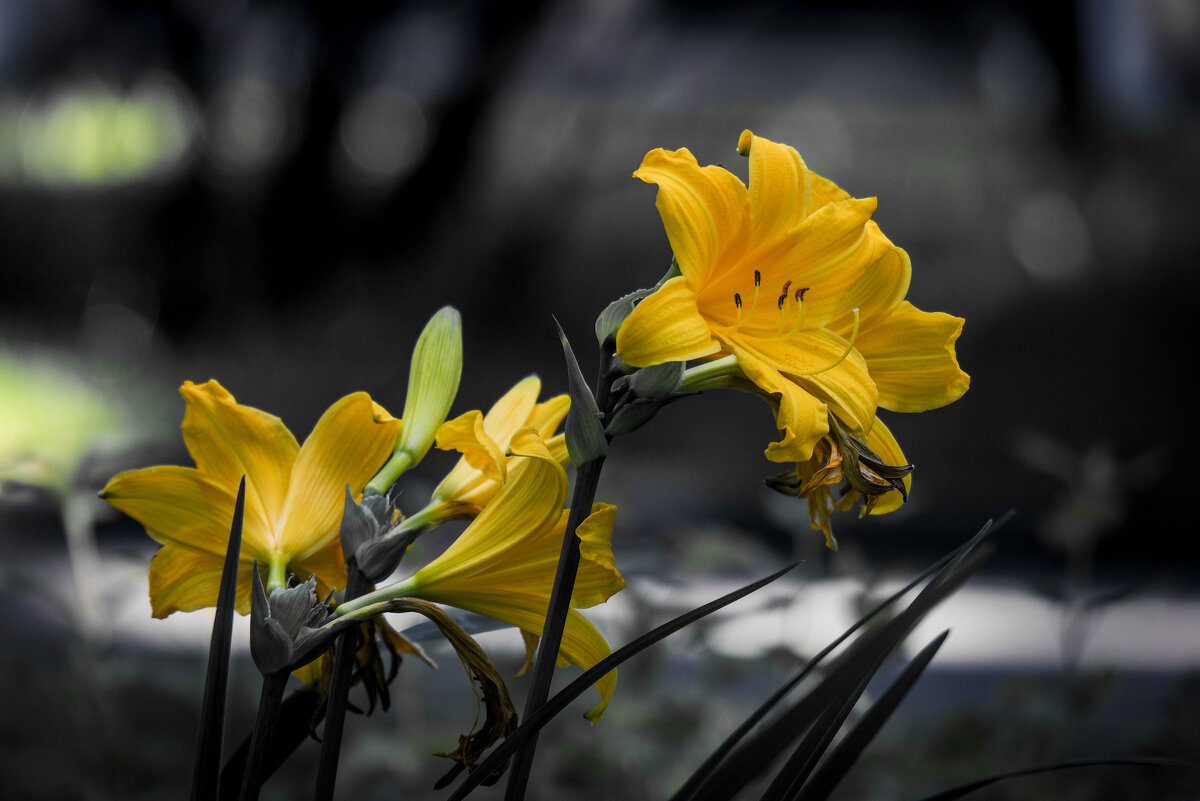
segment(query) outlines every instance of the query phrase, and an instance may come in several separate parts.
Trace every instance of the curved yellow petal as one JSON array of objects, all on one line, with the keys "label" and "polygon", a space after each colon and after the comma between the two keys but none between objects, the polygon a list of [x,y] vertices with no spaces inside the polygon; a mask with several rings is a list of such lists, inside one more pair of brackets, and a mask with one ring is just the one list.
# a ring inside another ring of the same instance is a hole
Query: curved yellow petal
[{"label": "curved yellow petal", "polygon": [[[863,438],[866,445],[886,464],[897,466],[908,464],[904,454],[891,432],[881,420],[877,419],[871,429]],[[869,513],[873,515],[883,514],[894,511],[903,505],[905,499],[898,490],[891,490],[879,497],[874,506]],[[906,493],[911,492],[911,474],[902,478]]]},{"label": "curved yellow petal", "polygon": [[488,567],[496,559],[507,551],[537,540],[556,523],[565,500],[567,481],[564,469],[553,457],[541,441],[533,430],[526,428],[514,435],[511,446],[514,452],[529,457],[519,468],[511,471],[509,481],[500,487],[492,499],[451,546],[433,561],[416,572],[409,580],[418,588],[460,580]]},{"label": "curved yellow petal", "polygon": [[[149,577],[150,600],[154,617],[163,618],[175,611],[192,611],[196,609],[215,606],[220,585],[224,557],[171,542],[162,546],[151,561]],[[238,613],[249,613],[251,577],[254,563],[243,560],[239,564],[236,606]]]},{"label": "curved yellow petal", "polygon": [[[847,341],[831,331],[816,329],[802,332],[793,337],[770,340],[745,336],[730,336],[729,343],[739,343],[739,366],[742,362],[741,352],[751,351],[768,367],[781,374],[782,380],[789,382],[833,408],[840,418],[856,431],[866,430],[873,422],[877,406],[877,392],[865,360]],[[752,378],[761,387],[765,386]]]},{"label": "curved yellow petal", "polygon": [[[626,585],[617,568],[611,542],[613,528],[617,506],[598,502],[593,505],[591,514],[581,522],[576,532],[580,540],[580,564],[573,592],[571,606],[579,608],[587,608],[605,602]],[[562,534],[556,533],[552,539],[560,543]],[[563,534],[567,522],[564,513]]]},{"label": "curved yellow petal", "polygon": [[243,475],[246,476],[246,509],[262,516],[270,530],[275,530],[282,512],[288,489],[291,469],[299,449],[295,438],[278,417],[240,403],[214,379],[198,386],[187,380],[179,390],[187,405],[182,427],[185,444],[199,471],[217,477],[235,493]]},{"label": "curved yellow petal", "polygon": [[811,190],[811,199],[809,209],[810,214],[814,212],[821,207],[828,204],[850,199],[849,193],[837,186],[834,182],[815,173],[810,170],[809,175]]},{"label": "curved yellow petal", "polygon": [[570,395],[563,394],[548,399],[536,406],[527,423],[537,429],[538,434],[549,443],[557,428],[565,418],[569,410],[570,404]]},{"label": "curved yellow petal", "polygon": [[[679,276],[671,279],[636,306],[618,330],[616,341],[617,353],[627,363],[640,367],[699,358],[718,352],[721,346],[713,337],[708,323],[697,307],[696,295],[685,278]],[[728,300],[732,305],[732,292]]]},{"label": "curved yellow petal", "polygon": [[794,227],[807,215],[812,195],[812,188],[808,170],[800,154],[792,147],[780,144],[745,131],[739,141],[739,152],[749,156],[749,195],[751,212],[753,217],[751,239],[756,242],[781,236]]},{"label": "curved yellow petal", "polygon": [[968,390],[971,378],[960,369],[955,352],[955,343],[962,331],[963,319],[939,312],[923,312],[905,300],[896,306],[888,316],[875,325],[860,332],[856,345],[866,359],[869,370],[879,392],[879,405],[892,411],[917,412],[940,407],[955,401]]},{"label": "curved yellow petal", "polygon": [[804,462],[809,459],[818,440],[828,432],[828,410],[826,405],[793,382],[786,379],[771,365],[765,362],[757,352],[746,347],[738,339],[728,339],[725,344],[737,359],[740,368],[749,380],[765,392],[779,395],[776,413],[776,425],[784,434],[779,442],[770,444],[764,453],[769,460],[779,462]]},{"label": "curved yellow petal", "polygon": [[541,389],[540,379],[535,375],[530,375],[521,380],[496,401],[484,417],[483,424],[488,435],[497,443],[506,445],[516,430],[528,424],[537,406],[537,398]]},{"label": "curved yellow petal", "polygon": [[[232,490],[217,479],[190,468],[175,466],[161,466],[123,472],[114,477],[100,493],[102,499],[142,524],[150,536],[161,543],[175,543],[223,558],[227,548],[236,498],[236,485]],[[248,560],[269,553],[272,537],[257,508],[246,507],[243,523],[242,557]]]},{"label": "curved yellow petal", "polygon": [[[848,310],[847,299],[865,274],[892,246],[877,228],[868,225],[877,200],[871,199],[853,199],[826,206],[806,218],[786,235],[756,243],[738,266],[714,277],[699,296],[699,308],[711,321],[720,321],[727,315],[735,292],[753,309],[742,326],[764,333],[792,328],[796,307],[795,291],[803,290],[805,328],[820,327]],[[759,273],[762,297],[758,303],[751,302],[755,269]]]},{"label": "curved yellow petal", "polygon": [[842,303],[846,310],[840,319],[830,321],[829,328],[848,338],[853,327],[853,315],[851,311],[856,308],[860,310],[861,331],[866,329],[890,313],[892,309],[904,299],[910,287],[912,267],[910,259],[906,251],[893,245],[879,230],[877,224],[873,220],[867,223],[868,236],[872,237],[881,248],[880,255],[863,273],[859,281],[844,297]]},{"label": "curved yellow petal", "polygon": [[[500,446],[487,430],[484,416],[477,410],[472,410],[442,424],[437,433],[437,446],[443,450],[456,450],[464,455],[452,471],[466,474],[476,470],[490,480],[506,481],[506,458]],[[467,479],[464,474],[459,481]]]},{"label": "curved yellow petal", "polygon": [[389,415],[377,411],[378,407],[366,393],[359,392],[346,396],[326,410],[301,448],[293,468],[285,507],[279,527],[276,549],[295,560],[303,560],[337,538],[348,484],[357,499],[363,488],[390,456],[399,433],[400,423]]},{"label": "curved yellow petal", "polygon": [[719,166],[701,167],[687,148],[669,152],[660,148],[649,152],[633,176],[659,186],[656,202],[673,252],[683,277],[697,289],[703,286],[718,263],[744,249],[749,232],[749,200],[746,188],[736,176]]}]

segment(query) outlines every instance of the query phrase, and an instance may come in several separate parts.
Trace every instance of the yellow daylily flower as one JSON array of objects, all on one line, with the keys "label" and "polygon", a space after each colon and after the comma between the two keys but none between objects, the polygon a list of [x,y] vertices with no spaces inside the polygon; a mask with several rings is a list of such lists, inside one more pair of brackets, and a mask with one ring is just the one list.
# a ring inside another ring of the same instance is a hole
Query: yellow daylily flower
[{"label": "yellow daylily flower", "polygon": [[402,424],[364,393],[354,393],[339,400],[324,413],[302,447],[279,418],[240,403],[215,380],[199,385],[187,382],[179,389],[187,405],[182,427],[185,444],[197,467],[159,466],[119,473],[100,494],[103,499],[143,524],[149,535],[162,544],[150,566],[150,596],[154,617],[215,605],[237,491],[243,474],[246,478],[246,497],[237,596],[238,612],[249,611],[252,566],[255,559],[267,566],[269,586],[284,586],[290,572],[302,580],[315,575],[319,595],[345,586],[346,573],[338,535],[347,484],[357,496],[391,453]]},{"label": "yellow daylily flower", "polygon": [[[525,637],[528,663],[544,625],[569,510],[563,510],[567,488],[566,471],[534,427],[523,427],[512,436],[509,449],[522,463],[508,466],[508,479],[448,550],[407,579],[341,605],[335,614],[343,615],[392,598],[415,597],[479,613],[518,627]],[[577,609],[601,604],[624,586],[611,550],[611,536],[616,507],[598,502],[577,531],[581,540],[581,560],[559,654],[559,665],[574,664],[588,669],[612,652],[599,631]],[[602,701],[587,713],[589,720],[598,721],[612,697],[616,682],[615,670],[595,683]]]},{"label": "yellow daylily flower", "polygon": [[437,434],[437,446],[444,450],[458,450],[464,455],[433,492],[430,504],[439,506],[447,517],[468,517],[479,514],[506,480],[510,464],[523,459],[514,455],[506,456],[505,452],[513,435],[523,427],[532,426],[543,440],[556,462],[564,466],[569,460],[564,435],[554,433],[569,411],[569,395],[558,395],[538,404],[541,382],[535,374],[521,380],[500,398],[486,414],[473,410],[443,424]]},{"label": "yellow daylily flower", "polygon": [[617,353],[630,365],[644,367],[672,361],[726,359],[761,392],[776,399],[776,423],[784,436],[765,451],[771,461],[806,463],[817,445],[829,432],[829,413],[860,437],[868,435],[875,423],[877,406],[896,411],[922,411],[951,403],[967,390],[970,378],[958,367],[954,347],[963,319],[919,310],[904,300],[912,274],[908,255],[889,241],[871,219],[877,200],[855,198],[809,170],[796,150],[743,131],[738,152],[749,157],[749,187],[721,166],[700,167],[688,149],[650,151],[634,176],[659,186],[656,202],[680,271],[637,305],[616,334]]}]

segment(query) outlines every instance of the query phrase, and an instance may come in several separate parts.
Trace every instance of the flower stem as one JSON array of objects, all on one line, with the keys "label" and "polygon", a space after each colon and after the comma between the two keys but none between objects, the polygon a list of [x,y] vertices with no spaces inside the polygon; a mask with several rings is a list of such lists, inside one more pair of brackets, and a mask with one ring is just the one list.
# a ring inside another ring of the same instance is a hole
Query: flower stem
[{"label": "flower stem", "polygon": [[287,587],[287,563],[285,559],[278,554],[272,554],[268,567],[268,575],[265,589],[268,595],[274,590]]},{"label": "flower stem", "polygon": [[384,466],[371,480],[367,485],[364,492],[372,492],[376,494],[385,494],[394,482],[406,471],[414,465],[414,460],[412,454],[398,449]]},{"label": "flower stem", "polygon": [[[335,785],[351,675],[353,671],[356,644],[357,628],[350,628],[337,639],[329,691],[326,700],[326,721],[319,762],[314,797],[318,801],[331,801]],[[345,595],[346,600],[352,600],[362,594],[370,585],[352,556],[347,563],[348,579]]]},{"label": "flower stem", "polygon": [[277,712],[290,674],[287,670],[274,673],[264,674],[258,712],[246,764],[240,796],[240,801],[257,801],[261,784],[261,775],[264,758],[267,751]]},{"label": "flower stem", "polygon": [[[580,558],[580,541],[576,530],[591,512],[605,456],[599,456],[578,466],[567,526],[545,622],[537,653],[524,714],[526,720],[546,703],[568,614]],[[523,800],[538,739],[534,734],[515,756],[506,789],[505,801]],[[613,374],[609,369],[613,356],[610,345],[602,351],[601,368],[595,394],[598,409],[605,416],[611,413],[613,400],[611,391]]]}]

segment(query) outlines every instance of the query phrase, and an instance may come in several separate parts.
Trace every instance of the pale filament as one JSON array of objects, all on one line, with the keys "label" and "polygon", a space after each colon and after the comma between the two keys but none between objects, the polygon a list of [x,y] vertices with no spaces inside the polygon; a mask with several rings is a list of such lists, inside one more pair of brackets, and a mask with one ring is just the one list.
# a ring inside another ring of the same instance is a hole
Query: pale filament
[{"label": "pale filament", "polygon": [[835,368],[839,365],[853,352],[859,331],[860,321],[860,310],[854,307],[853,311],[854,319],[854,323],[851,336],[845,349],[841,355],[833,362],[823,367],[814,370],[804,371],[796,371],[788,370],[788,375],[799,376],[811,376],[820,374],[826,372]]},{"label": "pale filament", "polygon": [[761,280],[761,273],[757,268],[754,272],[754,293],[750,309],[746,314],[744,318],[742,312],[742,302],[740,293],[735,293],[735,302],[738,314],[733,330],[736,331],[741,325],[744,319],[753,316],[759,300]]}]

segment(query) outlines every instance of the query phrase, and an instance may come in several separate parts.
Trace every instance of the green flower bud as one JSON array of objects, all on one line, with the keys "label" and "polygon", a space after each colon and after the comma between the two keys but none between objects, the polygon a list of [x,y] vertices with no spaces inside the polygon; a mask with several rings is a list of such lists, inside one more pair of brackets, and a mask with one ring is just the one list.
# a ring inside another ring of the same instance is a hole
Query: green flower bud
[{"label": "green flower bud", "polygon": [[456,309],[448,306],[439,310],[427,324],[414,347],[401,433],[392,457],[366,487],[368,493],[383,494],[402,473],[419,463],[433,444],[438,429],[446,419],[457,392],[462,370],[461,316]]}]

